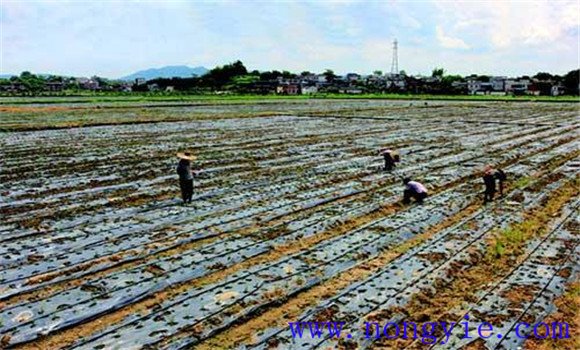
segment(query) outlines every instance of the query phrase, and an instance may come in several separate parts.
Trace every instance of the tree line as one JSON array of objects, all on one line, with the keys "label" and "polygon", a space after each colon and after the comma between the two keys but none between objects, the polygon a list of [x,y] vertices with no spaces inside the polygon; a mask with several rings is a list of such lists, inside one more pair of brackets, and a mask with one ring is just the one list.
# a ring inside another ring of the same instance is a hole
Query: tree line
[{"label": "tree line", "polygon": [[[268,71],[248,70],[240,60],[213,68],[204,75],[184,78],[160,78],[149,80],[144,84],[122,82],[98,77],[90,78],[96,81],[101,91],[120,91],[125,86],[130,86],[132,91],[150,91],[152,85],[163,91],[170,86],[176,91],[187,93],[209,93],[217,91],[229,91],[239,93],[263,92],[280,81],[306,81],[318,75],[308,71],[297,73],[276,70]],[[461,93],[456,86],[455,82],[464,82],[469,79],[488,83],[492,77],[484,75],[476,75],[464,76],[447,74],[443,68],[435,68],[430,77],[418,77],[408,76],[403,70],[396,79],[403,79],[408,87],[405,92],[454,94]],[[36,75],[29,72],[23,72],[18,76],[14,76],[8,79],[0,79],[0,89],[6,91],[9,86],[18,85],[21,92],[34,95],[46,90],[47,83],[62,83],[70,91],[83,90],[83,85],[75,78],[69,77]],[[374,71],[370,78],[347,81],[337,76],[332,70],[328,69],[320,74],[324,79],[325,91],[332,92],[342,85],[363,89],[367,92],[404,92],[394,84],[388,85],[387,80],[381,71]],[[532,80],[560,85],[564,87],[566,94],[573,95],[579,95],[580,70],[575,69],[562,76],[541,71],[533,76],[523,76],[518,78]]]}]

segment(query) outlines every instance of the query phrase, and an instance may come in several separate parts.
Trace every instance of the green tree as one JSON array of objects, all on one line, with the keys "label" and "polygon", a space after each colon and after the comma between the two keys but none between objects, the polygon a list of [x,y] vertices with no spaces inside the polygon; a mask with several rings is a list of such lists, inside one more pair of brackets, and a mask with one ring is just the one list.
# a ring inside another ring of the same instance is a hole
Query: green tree
[{"label": "green tree", "polygon": [[448,84],[449,86],[454,82],[463,80],[463,77],[460,75],[445,75],[442,79],[442,81],[444,84]]},{"label": "green tree", "polygon": [[463,77],[459,75],[446,75],[441,78],[440,88],[442,93],[451,94],[461,93],[462,92],[462,88],[454,87],[453,84],[454,82],[463,81]]},{"label": "green tree", "polygon": [[446,71],[442,68],[434,68],[432,72],[432,77],[437,78],[442,78],[444,76],[445,72]]},{"label": "green tree", "polygon": [[272,71],[267,71],[260,73],[260,79],[265,81],[274,80],[282,76],[282,73],[276,70]]},{"label": "green tree", "polygon": [[579,95],[580,75],[580,70],[576,69],[569,72],[564,76],[563,80],[563,84],[565,88],[567,94]]},{"label": "green tree", "polygon": [[18,78],[18,81],[23,84],[26,91],[35,94],[39,93],[43,90],[45,85],[45,81],[43,77],[39,76],[33,74],[28,71],[24,71]]},{"label": "green tree", "polygon": [[209,71],[208,73],[201,77],[204,85],[214,88],[221,88],[225,85],[231,82],[232,78],[237,76],[244,75],[248,73],[246,68],[240,60],[221,66],[216,67]]},{"label": "green tree", "polygon": [[336,78],[337,77],[331,69],[326,69],[322,74],[325,78],[327,82],[333,82]]},{"label": "green tree", "polygon": [[249,84],[254,83],[260,80],[260,77],[255,75],[247,74],[249,75],[244,75],[236,76],[232,78],[233,83],[237,85],[245,85]]},{"label": "green tree", "polygon": [[46,81],[51,82],[63,82],[64,80],[65,79],[61,76],[51,75],[47,78],[46,77]]},{"label": "green tree", "polygon": [[551,74],[546,72],[538,72],[537,74],[532,77],[534,78],[543,81],[547,80],[551,80],[555,77]]},{"label": "green tree", "polygon": [[373,75],[380,76],[384,75],[383,74],[383,71],[379,70],[375,70],[374,72],[373,70]]},{"label": "green tree", "polygon": [[109,88],[111,86],[111,82],[108,79],[96,76],[93,76],[92,79],[98,82],[100,88],[105,90]]},{"label": "green tree", "polygon": [[296,74],[294,74],[288,71],[283,71],[282,73],[282,77],[286,79],[291,79],[296,78]]}]

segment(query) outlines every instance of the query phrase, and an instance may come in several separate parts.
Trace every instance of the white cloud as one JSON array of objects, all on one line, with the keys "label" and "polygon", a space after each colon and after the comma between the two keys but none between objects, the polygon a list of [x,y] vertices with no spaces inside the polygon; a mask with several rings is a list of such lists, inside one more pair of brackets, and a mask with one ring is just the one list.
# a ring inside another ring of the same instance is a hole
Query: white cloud
[{"label": "white cloud", "polygon": [[344,14],[333,14],[327,17],[330,27],[329,29],[337,33],[341,33],[348,36],[352,37],[356,36],[361,33],[362,30],[358,24],[350,18]]},{"label": "white cloud", "polygon": [[3,47],[1,54],[6,72],[11,73],[25,70],[66,74],[120,76],[138,69],[173,64],[203,65],[211,67],[240,59],[251,69],[277,69],[321,71],[329,67],[339,73],[353,72],[368,73],[375,69],[390,70],[393,38],[399,39],[399,68],[411,73],[430,73],[432,68],[440,66],[453,73],[532,74],[540,70],[562,74],[578,66],[579,1],[455,1],[435,2],[385,1],[375,2],[345,1],[252,3],[239,1],[217,2],[193,2],[173,1],[165,6],[164,2],[72,1],[2,1]]},{"label": "white cloud", "polygon": [[464,1],[450,2],[436,1],[435,3],[439,11],[440,23],[445,23],[447,28],[452,28],[465,34],[477,38],[480,46],[487,44],[496,49],[510,49],[515,46],[522,47],[549,45],[559,41],[570,41],[570,31],[577,30],[580,13],[580,4],[577,0],[551,1],[544,0],[536,1],[509,1],[484,1],[470,2]]},{"label": "white cloud", "polygon": [[417,30],[421,28],[422,28],[422,26],[420,22],[414,17],[410,15],[403,12],[401,12],[399,16],[399,19],[402,25],[413,30]]},{"label": "white cloud", "polygon": [[437,25],[435,29],[436,31],[436,37],[438,41],[441,45],[446,48],[459,49],[468,49],[471,47],[465,43],[462,39],[446,35],[441,26]]}]

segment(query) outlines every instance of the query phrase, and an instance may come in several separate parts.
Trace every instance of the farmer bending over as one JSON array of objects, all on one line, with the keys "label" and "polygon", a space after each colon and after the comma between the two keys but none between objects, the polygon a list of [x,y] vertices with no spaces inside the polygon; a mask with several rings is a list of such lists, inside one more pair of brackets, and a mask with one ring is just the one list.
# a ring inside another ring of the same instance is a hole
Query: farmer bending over
[{"label": "farmer bending over", "polygon": [[382,155],[384,158],[384,170],[387,171],[392,171],[393,169],[396,165],[396,163],[400,161],[400,157],[397,152],[389,150],[390,149],[383,149],[379,151],[379,155]]},{"label": "farmer bending over", "polygon": [[191,203],[192,199],[193,191],[193,171],[191,167],[191,162],[196,158],[188,152],[180,153],[182,152],[176,154],[180,159],[176,170],[179,176],[179,180],[183,204]]},{"label": "farmer bending over", "polygon": [[409,204],[411,198],[414,198],[417,203],[422,204],[424,199],[428,196],[428,192],[425,186],[419,182],[413,181],[409,178],[404,178],[403,182],[405,186],[403,202],[405,204]]}]

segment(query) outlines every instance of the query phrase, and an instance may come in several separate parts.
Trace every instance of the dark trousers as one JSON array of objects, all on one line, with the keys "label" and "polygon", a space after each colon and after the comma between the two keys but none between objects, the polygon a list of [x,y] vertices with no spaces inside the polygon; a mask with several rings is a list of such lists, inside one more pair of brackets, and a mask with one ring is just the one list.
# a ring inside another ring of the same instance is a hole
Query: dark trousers
[{"label": "dark trousers", "polygon": [[395,163],[393,159],[390,155],[385,155],[384,158],[384,170],[387,171],[391,171],[395,167]]},{"label": "dark trousers", "polygon": [[180,186],[182,198],[184,203],[191,203],[192,199],[193,191],[193,179],[180,179]]},{"label": "dark trousers", "polygon": [[411,198],[414,198],[416,202],[422,204],[424,199],[427,197],[427,193],[421,192],[423,193],[419,193],[415,191],[409,189],[405,189],[404,192],[403,204],[409,204]]},{"label": "dark trousers", "polygon": [[496,191],[496,184],[494,176],[489,174],[485,174],[483,177],[485,187],[484,194],[484,202],[486,203],[493,200],[494,195]]},{"label": "dark trousers", "polygon": [[493,197],[494,197],[495,190],[486,190],[484,193],[484,202],[488,202],[493,201]]}]

